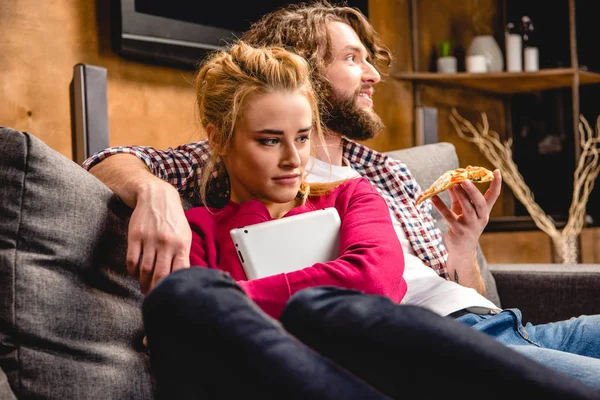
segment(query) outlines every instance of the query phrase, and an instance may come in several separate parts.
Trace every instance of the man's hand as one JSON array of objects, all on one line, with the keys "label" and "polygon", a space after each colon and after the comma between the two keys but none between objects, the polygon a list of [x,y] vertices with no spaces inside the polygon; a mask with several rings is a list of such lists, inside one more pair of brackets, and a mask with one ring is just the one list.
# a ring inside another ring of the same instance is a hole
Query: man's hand
[{"label": "man's hand", "polygon": [[445,238],[445,244],[449,252],[448,267],[451,277],[461,276],[461,283],[471,287],[478,286],[481,278],[476,260],[476,249],[480,237],[489,220],[489,216],[492,208],[500,194],[502,180],[500,170],[494,170],[494,178],[484,196],[472,181],[466,181],[449,189],[451,200],[451,208],[448,208],[437,195],[432,198],[433,203],[450,227]]},{"label": "man's hand", "polygon": [[138,277],[142,293],[147,294],[160,280],[176,270],[189,267],[189,261],[191,241],[191,230],[183,210],[178,192],[170,184],[161,181],[149,180],[148,184],[142,187],[137,195],[137,200],[129,224],[127,260],[127,267],[130,274]]},{"label": "man's hand", "polygon": [[127,262],[128,272],[133,276],[138,277],[142,293],[147,294],[156,283],[173,271],[188,267],[191,243],[191,230],[185,216],[178,192],[173,186],[152,174],[141,160],[131,154],[116,154],[107,158],[90,169],[90,172],[106,185],[126,204],[133,209],[129,224]]}]

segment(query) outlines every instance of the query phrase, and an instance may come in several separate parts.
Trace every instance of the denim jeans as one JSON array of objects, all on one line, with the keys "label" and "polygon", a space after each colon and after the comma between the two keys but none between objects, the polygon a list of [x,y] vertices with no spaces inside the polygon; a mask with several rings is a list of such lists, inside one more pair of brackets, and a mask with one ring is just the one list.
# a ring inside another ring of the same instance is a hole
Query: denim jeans
[{"label": "denim jeans", "polygon": [[502,343],[523,354],[555,370],[579,380],[600,391],[600,316],[582,316],[563,321],[545,324],[535,325],[528,323],[523,327],[521,311],[517,309],[507,309],[496,315],[465,314],[456,320],[468,325],[477,330],[492,336]]},{"label": "denim jeans", "polygon": [[244,397],[267,399],[423,399],[458,396],[464,399],[495,399],[514,397],[515,392],[526,391],[547,399],[585,399],[600,398],[594,391],[509,349],[495,340],[462,324],[419,307],[396,305],[385,297],[366,295],[355,291],[329,287],[305,289],[292,296],[279,321],[270,318],[257,307],[227,274],[206,268],[192,268],[175,272],[160,282],[144,301],[142,309],[153,371],[156,379],[159,398],[193,399],[235,399]]}]

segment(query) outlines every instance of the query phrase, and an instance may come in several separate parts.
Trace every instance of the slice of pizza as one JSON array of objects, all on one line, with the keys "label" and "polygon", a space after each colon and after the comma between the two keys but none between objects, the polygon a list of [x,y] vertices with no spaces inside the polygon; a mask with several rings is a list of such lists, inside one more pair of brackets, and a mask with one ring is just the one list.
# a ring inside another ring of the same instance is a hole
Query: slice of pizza
[{"label": "slice of pizza", "polygon": [[417,205],[426,200],[446,190],[455,185],[468,180],[476,183],[491,182],[494,178],[493,172],[483,167],[473,166],[470,165],[465,168],[460,168],[448,171],[443,174],[426,190],[417,198],[416,203]]}]

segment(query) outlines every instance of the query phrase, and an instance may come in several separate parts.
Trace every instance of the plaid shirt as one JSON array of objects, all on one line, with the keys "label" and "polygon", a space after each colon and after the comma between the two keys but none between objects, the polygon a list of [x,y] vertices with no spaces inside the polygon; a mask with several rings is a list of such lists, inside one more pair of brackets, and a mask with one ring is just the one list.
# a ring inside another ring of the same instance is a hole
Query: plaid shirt
[{"label": "plaid shirt", "polygon": [[[406,164],[354,142],[343,138],[344,156],[355,170],[368,179],[385,200],[398,219],[417,256],[427,265],[432,268],[441,276],[447,279],[446,263],[448,254],[442,240],[442,234],[435,226],[431,213],[432,203],[428,200],[416,207],[415,200],[421,192],[421,188],[412,176]],[[134,146],[130,147],[124,146],[110,148],[95,154],[83,163],[83,167],[89,170],[94,165],[113,154],[128,153],[136,156],[142,160],[155,175],[169,182],[177,188],[183,196],[194,198],[194,203],[198,201],[195,184],[201,169],[210,158],[210,149],[207,140],[164,150],[156,150],[150,147]],[[218,197],[223,197],[222,192]]]}]

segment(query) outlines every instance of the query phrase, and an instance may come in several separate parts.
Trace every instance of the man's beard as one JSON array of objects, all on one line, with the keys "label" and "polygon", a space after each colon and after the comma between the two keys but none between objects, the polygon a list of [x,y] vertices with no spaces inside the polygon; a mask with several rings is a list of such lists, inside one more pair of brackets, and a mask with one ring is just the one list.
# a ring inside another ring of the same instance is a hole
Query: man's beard
[{"label": "man's beard", "polygon": [[340,134],[352,140],[361,141],[373,138],[385,127],[381,119],[374,111],[370,110],[361,109],[357,104],[358,97],[361,89],[359,89],[351,96],[345,96],[336,92],[328,82],[321,82],[320,89],[322,92],[328,94],[321,100],[321,116],[323,124],[327,130]]}]

